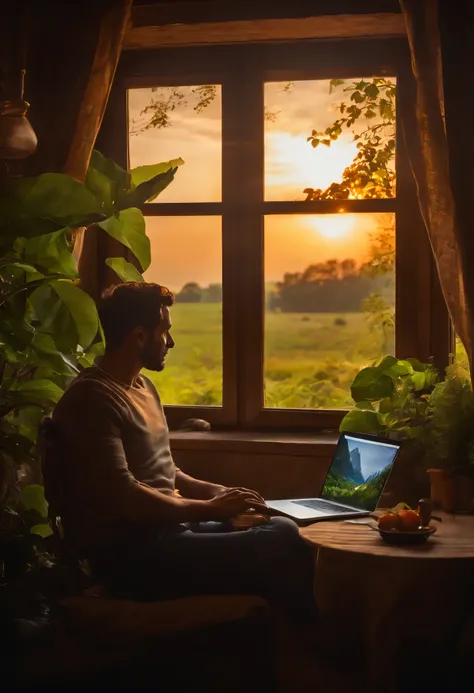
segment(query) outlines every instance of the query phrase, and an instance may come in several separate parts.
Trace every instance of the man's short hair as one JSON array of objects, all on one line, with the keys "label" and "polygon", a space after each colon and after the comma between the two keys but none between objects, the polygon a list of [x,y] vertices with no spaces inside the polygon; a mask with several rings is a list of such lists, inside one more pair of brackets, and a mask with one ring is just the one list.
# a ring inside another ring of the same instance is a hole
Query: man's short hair
[{"label": "man's short hair", "polygon": [[99,307],[99,315],[103,330],[107,347],[112,349],[117,348],[122,344],[127,335],[131,333],[136,327],[144,327],[150,330],[154,330],[162,320],[162,308],[174,304],[174,296],[167,288],[154,283],[127,282],[112,287],[106,290],[103,295]]}]

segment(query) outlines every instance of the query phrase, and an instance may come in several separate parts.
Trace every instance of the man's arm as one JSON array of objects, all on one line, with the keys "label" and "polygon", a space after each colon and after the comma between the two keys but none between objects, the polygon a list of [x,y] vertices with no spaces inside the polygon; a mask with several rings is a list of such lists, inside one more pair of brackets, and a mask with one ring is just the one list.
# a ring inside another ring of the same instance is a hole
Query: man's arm
[{"label": "man's arm", "polygon": [[265,504],[264,499],[255,491],[240,487],[228,487],[196,479],[186,474],[177,468],[176,477],[176,486],[181,495],[187,498],[193,499],[208,500],[213,498],[227,490],[237,490],[245,493],[260,506]]},{"label": "man's arm", "polygon": [[255,501],[248,493],[235,489],[228,489],[209,500],[190,499],[165,494],[136,482],[124,497],[122,518],[137,524],[175,524],[213,520],[221,520],[240,513],[254,506]]},{"label": "man's arm", "polygon": [[76,481],[75,495],[84,504],[115,521],[126,521],[144,525],[157,524],[176,524],[184,522],[223,519],[242,512],[255,505],[255,498],[248,492],[228,490],[209,500],[182,498],[165,494],[139,483],[129,470],[121,436],[121,419],[113,399],[94,387],[93,383],[81,383],[76,390],[72,400],[66,393],[66,399],[58,404],[54,414],[54,419],[61,436],[64,459]]},{"label": "man's arm", "polygon": [[214,497],[218,494],[224,491],[226,487],[222,485],[215,484],[201,480],[196,479],[178,469],[177,468],[175,484],[178,490],[182,496],[189,499],[208,500]]}]

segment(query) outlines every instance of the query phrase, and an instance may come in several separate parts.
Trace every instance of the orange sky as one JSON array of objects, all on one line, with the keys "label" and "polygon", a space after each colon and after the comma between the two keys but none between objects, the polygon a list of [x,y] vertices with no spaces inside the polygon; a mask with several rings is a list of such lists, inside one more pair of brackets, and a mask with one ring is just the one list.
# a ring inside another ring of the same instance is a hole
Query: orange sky
[{"label": "orange sky", "polygon": [[[265,122],[265,196],[267,200],[304,200],[304,187],[324,187],[340,179],[343,170],[352,160],[357,150],[348,132],[329,148],[321,146],[314,150],[306,140],[312,129],[323,130],[337,118],[336,106],[344,98],[340,92],[329,95],[329,80],[297,82],[287,91],[281,83],[265,84],[265,104],[268,111],[275,114],[275,120]],[[158,200],[165,202],[209,202],[221,200],[221,112],[220,89],[211,105],[198,113],[193,110],[196,103],[189,87],[180,88],[189,95],[188,104],[175,110],[171,115],[171,126],[130,136],[130,163],[132,167],[182,157],[186,163],[178,170],[175,180]],[[303,271],[308,264],[334,258],[354,258],[360,262],[367,256],[370,234],[375,231],[382,215],[338,215],[296,215],[267,217],[265,221],[265,281],[278,281],[285,272]],[[221,266],[220,217],[148,217],[147,230],[152,246],[152,264],[146,275],[147,280],[160,282],[177,291],[188,281],[196,281],[203,285],[221,281]],[[153,94],[150,88],[129,90],[129,116],[132,124],[141,121],[140,112],[151,98],[169,97],[169,88],[160,88]]]}]

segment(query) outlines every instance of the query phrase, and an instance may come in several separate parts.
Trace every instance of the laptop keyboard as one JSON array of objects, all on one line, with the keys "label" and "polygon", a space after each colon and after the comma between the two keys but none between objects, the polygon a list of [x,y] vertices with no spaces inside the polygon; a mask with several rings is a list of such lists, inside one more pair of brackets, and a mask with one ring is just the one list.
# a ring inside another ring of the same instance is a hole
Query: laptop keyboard
[{"label": "laptop keyboard", "polygon": [[357,512],[356,510],[349,509],[321,499],[309,499],[311,500],[292,501],[295,503],[302,506],[307,507],[311,509],[334,514],[345,514]]}]

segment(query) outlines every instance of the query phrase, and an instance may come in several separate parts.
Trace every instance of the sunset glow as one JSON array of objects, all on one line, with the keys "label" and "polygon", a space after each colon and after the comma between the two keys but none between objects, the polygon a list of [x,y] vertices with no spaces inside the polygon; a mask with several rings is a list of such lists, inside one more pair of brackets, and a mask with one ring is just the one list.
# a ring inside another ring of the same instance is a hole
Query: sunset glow
[{"label": "sunset glow", "polygon": [[352,161],[357,153],[356,145],[349,136],[344,136],[332,143],[330,147],[321,144],[317,149],[313,149],[307,141],[305,134],[295,135],[278,131],[267,133],[265,143],[268,163],[266,169],[266,186],[270,193],[266,199],[275,199],[275,193],[287,199],[291,190],[295,199],[304,199],[303,192],[306,187],[319,188],[323,189],[329,186],[332,182],[340,179],[344,170]]},{"label": "sunset glow", "polygon": [[317,217],[313,217],[309,222],[320,235],[327,239],[331,239],[338,240],[346,238],[350,233],[354,231],[357,222],[350,215],[342,214],[338,214],[336,215],[318,215]]},{"label": "sunset glow", "polygon": [[[305,200],[304,188],[323,188],[340,179],[345,168],[349,166],[358,152],[349,130],[328,147],[322,144],[314,148],[306,141],[313,129],[323,130],[335,120],[340,97],[329,93],[329,81],[295,82],[289,90],[283,83],[266,83],[265,88],[265,200]],[[169,127],[139,130],[145,121],[141,113],[151,99],[170,99],[171,88],[129,90],[129,110],[132,133],[129,139],[131,167],[181,157],[185,160],[174,181],[159,198],[157,202],[218,202],[222,200],[221,180],[222,148],[221,90],[217,85],[214,100],[198,114],[195,110],[196,95],[192,87],[180,88],[187,100],[172,112]],[[340,214],[269,216],[265,223],[266,241],[272,249],[266,258],[265,274],[268,281],[278,281],[287,270],[302,271],[306,263],[334,258],[354,258],[358,264],[367,257],[370,234],[376,230],[377,215]],[[152,244],[152,265],[145,276],[154,281],[163,281],[176,291],[187,281],[196,281],[202,284],[221,282],[221,262],[220,217],[149,217],[147,227]],[[196,247],[200,248],[200,264],[196,267]]]}]

